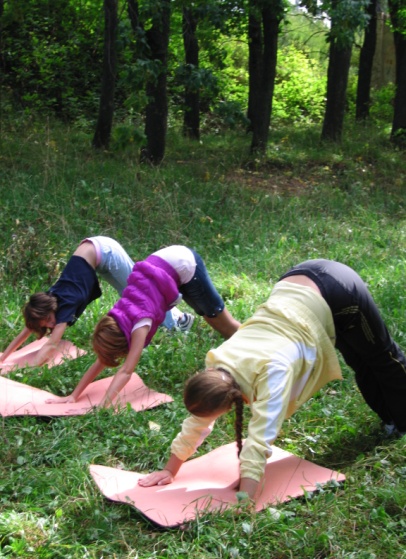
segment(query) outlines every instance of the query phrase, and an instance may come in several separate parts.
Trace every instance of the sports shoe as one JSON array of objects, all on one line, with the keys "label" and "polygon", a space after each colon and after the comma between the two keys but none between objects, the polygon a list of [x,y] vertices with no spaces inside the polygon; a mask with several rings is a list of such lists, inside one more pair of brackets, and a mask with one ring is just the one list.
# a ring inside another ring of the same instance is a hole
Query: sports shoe
[{"label": "sports shoe", "polygon": [[390,424],[384,424],[383,427],[384,431],[387,436],[395,436],[401,439],[404,435],[405,437],[406,432],[399,431],[396,426],[392,423]]},{"label": "sports shoe", "polygon": [[389,436],[391,436],[395,434],[396,432],[396,428],[394,424],[392,423],[390,424],[384,424],[383,427],[384,433]]},{"label": "sports shoe", "polygon": [[185,312],[179,320],[178,319],[177,325],[178,329],[182,332],[189,332],[193,324],[195,318],[194,315]]}]

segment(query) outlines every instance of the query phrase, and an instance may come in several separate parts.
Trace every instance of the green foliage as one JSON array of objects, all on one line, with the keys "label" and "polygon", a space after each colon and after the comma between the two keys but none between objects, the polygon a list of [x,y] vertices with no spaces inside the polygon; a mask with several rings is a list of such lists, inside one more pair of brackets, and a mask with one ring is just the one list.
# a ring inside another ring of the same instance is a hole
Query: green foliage
[{"label": "green foliage", "polygon": [[395,94],[395,86],[392,82],[378,90],[374,89],[371,92],[371,104],[370,115],[379,125],[386,124],[392,121],[394,108],[393,105],[393,101]]},{"label": "green foliage", "polygon": [[322,119],[324,112],[324,101],[326,86],[326,75],[315,60],[311,60],[303,51],[299,50],[293,46],[282,48],[278,56],[277,75],[275,86],[273,105],[273,116],[275,120],[286,120],[290,122],[317,122]]}]

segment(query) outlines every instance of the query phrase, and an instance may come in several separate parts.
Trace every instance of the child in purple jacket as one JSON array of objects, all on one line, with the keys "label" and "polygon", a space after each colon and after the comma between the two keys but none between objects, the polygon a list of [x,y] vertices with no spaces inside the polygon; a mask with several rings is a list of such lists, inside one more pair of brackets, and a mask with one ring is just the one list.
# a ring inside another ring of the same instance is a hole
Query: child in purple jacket
[{"label": "child in purple jacket", "polygon": [[128,382],[140,358],[142,351],[150,342],[167,311],[179,302],[181,298],[225,338],[229,338],[241,324],[232,317],[211,281],[203,261],[197,253],[184,246],[175,245],[160,250],[149,256],[146,260],[136,263],[127,281],[127,285],[121,297],[107,315],[102,318],[97,325],[93,337],[93,347],[97,355],[97,360],[84,375],[70,396],[56,401],[60,402],[76,402],[82,392],[105,368],[118,366],[120,358],[126,358],[112,380],[101,405],[107,408]]}]

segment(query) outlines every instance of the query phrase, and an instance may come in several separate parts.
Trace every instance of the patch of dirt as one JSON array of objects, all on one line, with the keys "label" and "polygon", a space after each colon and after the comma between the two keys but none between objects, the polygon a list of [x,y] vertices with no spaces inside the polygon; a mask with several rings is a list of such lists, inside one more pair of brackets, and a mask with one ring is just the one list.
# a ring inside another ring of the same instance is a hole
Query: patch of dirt
[{"label": "patch of dirt", "polygon": [[311,177],[303,178],[295,176],[290,172],[266,172],[252,171],[245,169],[239,169],[227,175],[227,179],[235,183],[238,183],[247,188],[251,188],[254,190],[262,190],[274,194],[284,194],[297,196],[309,191],[316,183]]}]

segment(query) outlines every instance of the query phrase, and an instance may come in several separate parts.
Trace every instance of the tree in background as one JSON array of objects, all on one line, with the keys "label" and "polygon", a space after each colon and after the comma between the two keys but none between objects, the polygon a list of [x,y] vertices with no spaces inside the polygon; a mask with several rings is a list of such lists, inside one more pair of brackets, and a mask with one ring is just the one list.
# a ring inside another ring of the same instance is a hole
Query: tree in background
[{"label": "tree in background", "polygon": [[185,81],[185,104],[183,124],[183,134],[187,137],[198,140],[200,136],[200,113],[199,84],[194,84],[192,80],[193,71],[199,69],[199,46],[196,34],[198,15],[194,8],[183,6],[182,13],[182,31],[185,54],[185,70],[187,74]]},{"label": "tree in background", "polygon": [[170,0],[160,0],[150,5],[150,25],[145,34],[150,57],[153,62],[155,71],[148,76],[146,87],[148,101],[145,113],[145,131],[147,143],[141,152],[141,161],[157,165],[162,161],[165,152],[168,110],[167,89],[167,65],[170,23]]},{"label": "tree in background", "polygon": [[267,146],[272,109],[272,103],[276,72],[279,27],[285,13],[285,3],[281,0],[250,0],[248,30],[249,52],[249,85],[248,110],[247,115],[250,122],[250,130],[252,131],[251,152],[265,152]]},{"label": "tree in background", "polygon": [[371,0],[367,8],[367,13],[369,20],[364,32],[364,41],[361,49],[358,74],[357,92],[356,99],[356,120],[366,119],[369,115],[371,80],[372,75],[373,61],[376,48],[377,36],[377,8],[378,0]]},{"label": "tree in background", "polygon": [[331,26],[328,38],[330,45],[327,81],[326,106],[321,136],[322,140],[341,141],[346,104],[346,95],[352,48],[356,31],[366,25],[367,17],[365,10],[370,0],[331,0],[331,2],[323,3],[323,8],[327,10],[331,19]]},{"label": "tree in background", "polygon": [[401,145],[406,145],[406,8],[404,0],[388,0],[389,8],[394,35],[396,60],[396,89],[394,105],[394,114],[391,133],[391,140]]},{"label": "tree in background", "polygon": [[102,80],[98,118],[92,144],[96,148],[108,148],[110,141],[114,110],[114,95],[116,79],[117,56],[116,55],[116,39],[118,19],[117,16],[117,0],[104,0],[105,27],[104,36],[104,48],[103,63]]}]

